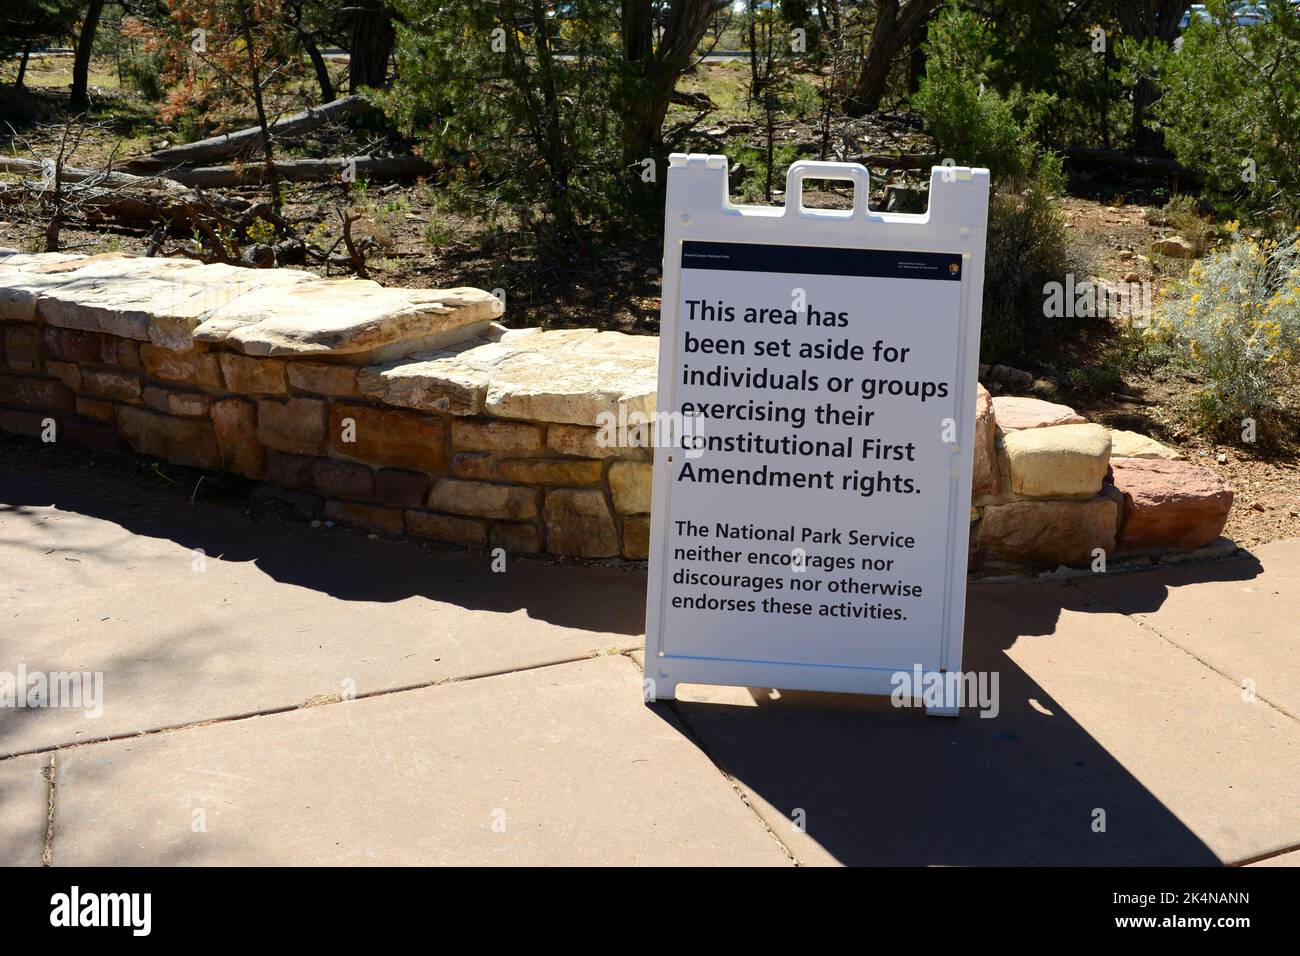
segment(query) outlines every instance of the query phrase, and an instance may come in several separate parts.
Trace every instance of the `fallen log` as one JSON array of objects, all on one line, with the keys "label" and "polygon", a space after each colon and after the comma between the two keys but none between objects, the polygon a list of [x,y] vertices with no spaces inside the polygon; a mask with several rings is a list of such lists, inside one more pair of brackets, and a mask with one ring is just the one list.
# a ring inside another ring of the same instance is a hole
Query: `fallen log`
[{"label": "fallen log", "polygon": [[[358,179],[374,180],[407,179],[430,175],[434,170],[433,165],[418,157],[403,156],[399,157],[371,157],[277,160],[275,167],[281,181],[326,181],[343,179],[345,174]],[[220,188],[263,184],[267,169],[259,162],[240,166],[228,165],[169,170],[165,175],[187,186],[206,188]]]},{"label": "fallen log", "polygon": [[[59,172],[62,183],[77,184],[86,184],[107,189],[124,189],[131,188],[155,190],[175,194],[186,192],[186,187],[166,177],[134,175],[109,169],[92,169],[66,166]],[[47,176],[52,174],[54,168],[49,163],[36,160],[11,157],[0,157],[0,172],[7,172],[25,176]]]},{"label": "fallen log", "polygon": [[[170,147],[131,159],[123,164],[124,171],[137,174],[161,172],[176,167],[206,164],[243,155],[261,147],[261,128],[255,126],[186,144]],[[313,130],[327,123],[347,120],[368,112],[373,107],[365,97],[353,95],[284,118],[268,125],[274,140],[283,141]]]},{"label": "fallen log", "polygon": [[[64,215],[74,219],[97,225],[110,223],[130,228],[144,228],[162,223],[173,229],[188,230],[196,207],[201,209],[192,193],[184,192],[176,194],[134,192],[94,187],[86,187],[78,192]],[[7,184],[0,183],[0,206],[21,206],[42,190],[39,183]]]},{"label": "fallen log", "polygon": [[1147,156],[1110,149],[1074,147],[1063,150],[1064,157],[1073,165],[1092,166],[1102,166],[1130,173],[1159,178],[1172,178],[1189,182],[1197,181],[1198,175],[1172,158]]}]

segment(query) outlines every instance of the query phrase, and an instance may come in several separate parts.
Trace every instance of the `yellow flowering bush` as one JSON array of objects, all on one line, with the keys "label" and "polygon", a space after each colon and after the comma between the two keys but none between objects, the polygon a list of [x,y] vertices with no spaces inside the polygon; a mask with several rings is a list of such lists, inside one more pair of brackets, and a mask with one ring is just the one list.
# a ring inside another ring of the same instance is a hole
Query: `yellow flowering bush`
[{"label": "yellow flowering bush", "polygon": [[1201,386],[1193,397],[1200,425],[1211,430],[1238,428],[1243,418],[1268,419],[1281,410],[1287,389],[1294,389],[1300,361],[1300,232],[1279,242],[1242,237],[1233,224],[1231,243],[1192,265],[1185,280],[1170,288],[1158,306],[1149,336],[1171,344],[1177,358]]}]

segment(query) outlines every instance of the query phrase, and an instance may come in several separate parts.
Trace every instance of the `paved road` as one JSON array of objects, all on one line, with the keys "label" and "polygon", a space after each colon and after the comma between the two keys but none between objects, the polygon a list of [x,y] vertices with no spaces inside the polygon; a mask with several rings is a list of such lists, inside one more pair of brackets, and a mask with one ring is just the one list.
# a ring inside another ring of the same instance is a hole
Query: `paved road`
[{"label": "paved road", "polygon": [[1300,864],[1300,540],[1279,542],[1227,561],[1100,578],[971,586],[966,668],[999,672],[998,717],[926,718],[873,699],[728,688],[686,688],[675,704],[642,705],[639,673],[644,577],[632,571],[517,560],[495,575],[484,555],[435,551],[198,500],[142,468],[137,480],[104,482],[94,468],[24,466],[15,474],[0,461],[0,670],[103,672],[103,715],[74,708],[0,709],[0,862],[26,864],[264,863],[891,864]]}]

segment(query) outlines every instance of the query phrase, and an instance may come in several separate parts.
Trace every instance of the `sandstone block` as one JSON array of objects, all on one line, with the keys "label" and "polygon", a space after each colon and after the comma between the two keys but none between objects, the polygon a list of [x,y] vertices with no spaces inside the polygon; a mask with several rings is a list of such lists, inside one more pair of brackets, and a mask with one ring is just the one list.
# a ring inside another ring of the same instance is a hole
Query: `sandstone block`
[{"label": "sandstone block", "polygon": [[1159,239],[1152,243],[1151,248],[1154,253],[1173,258],[1195,258],[1195,251],[1193,245],[1187,240],[1179,235]]},{"label": "sandstone block", "polygon": [[435,510],[476,517],[518,520],[534,518],[538,513],[538,492],[529,488],[450,478],[441,478],[434,486],[430,493],[428,506]]},{"label": "sandstone block", "polygon": [[142,397],[145,404],[165,413],[182,417],[207,417],[210,411],[211,399],[206,393],[180,391],[154,386],[145,386]]},{"label": "sandstone block", "polygon": [[117,410],[117,428],[136,452],[162,458],[175,464],[217,471],[223,466],[215,431],[211,421],[200,419],[174,417],[136,406],[118,405]]},{"label": "sandstone block", "polygon": [[978,529],[978,548],[984,556],[1010,560],[1083,566],[1092,563],[1095,549],[1100,548],[1108,553],[1115,547],[1118,512],[1116,502],[1104,496],[1084,501],[1019,501],[984,507]]},{"label": "sandstone block", "polygon": [[374,465],[397,467],[437,473],[445,468],[448,456],[445,420],[408,411],[375,409],[366,406],[335,402],[330,405],[329,441],[334,451],[342,456],[367,462]]},{"label": "sandstone block", "polygon": [[385,504],[406,508],[421,508],[427,499],[430,482],[429,478],[425,473],[397,469],[381,468],[375,474],[375,497]]},{"label": "sandstone block", "polygon": [[606,436],[602,429],[570,424],[556,423],[548,426],[547,435],[547,446],[558,453],[585,458],[599,458],[620,457],[642,459],[649,457],[650,440],[648,427],[643,425],[626,436],[632,444],[621,446],[601,439]]},{"label": "sandstone block", "polygon": [[592,558],[613,557],[620,554],[621,542],[612,513],[602,491],[595,489],[559,489],[547,492],[544,510],[547,533],[548,550],[555,554]]},{"label": "sandstone block", "polygon": [[484,451],[523,452],[540,450],[542,446],[542,431],[539,426],[522,422],[491,420],[453,419],[451,423],[452,448],[465,451]]},{"label": "sandstone block", "polygon": [[100,363],[105,365],[116,366],[129,369],[138,370],[143,368],[140,356],[140,344],[132,340],[104,334],[100,339]]},{"label": "sandstone block", "polygon": [[47,363],[47,372],[63,382],[66,386],[74,391],[80,391],[82,387],[82,374],[80,366],[71,363],[59,361],[51,361]]},{"label": "sandstone block", "polygon": [[1115,488],[1125,496],[1125,510],[1119,536],[1119,547],[1128,550],[1163,547],[1199,548],[1215,540],[1223,531],[1235,494],[1213,470],[1190,462],[1155,459],[1113,458],[1111,464]]},{"label": "sandstone block", "polygon": [[1107,429],[1097,424],[1075,424],[1041,428],[1033,428],[1011,433],[1004,438],[1005,453],[1010,472],[1011,490],[1016,494],[1041,498],[1090,498],[1098,493],[1107,471],[1110,453],[1110,437]]},{"label": "sandstone block", "polygon": [[169,381],[180,382],[217,389],[224,387],[218,356],[210,352],[193,351],[179,352],[146,343],[140,347],[140,355],[143,366],[151,377]]},{"label": "sandstone block", "polygon": [[321,400],[295,397],[283,402],[271,400],[261,400],[258,404],[258,440],[270,448],[294,454],[311,455],[324,455],[328,444],[326,431],[327,421],[326,403]]},{"label": "sandstone block", "polygon": [[325,503],[325,516],[333,520],[342,521],[364,529],[390,535],[401,535],[404,531],[403,512],[399,509],[376,505],[330,500]]},{"label": "sandstone block", "polygon": [[82,368],[82,391],[91,396],[131,403],[141,402],[142,386],[140,377],[132,372],[115,369],[95,368]]},{"label": "sandstone block", "polygon": [[603,463],[599,461],[554,458],[528,459],[506,459],[498,463],[497,472],[502,478],[509,481],[530,484],[563,485],[578,485],[599,483],[602,479]]},{"label": "sandstone block", "polygon": [[1111,429],[1111,458],[1130,458],[1176,460],[1182,458],[1181,453],[1153,439],[1135,432]]},{"label": "sandstone block", "polygon": [[288,454],[272,450],[266,453],[266,479],[279,487],[285,488],[310,490],[314,488],[316,458]]},{"label": "sandstone block", "polygon": [[623,522],[623,556],[628,559],[643,560],[648,558],[650,539],[650,515],[645,515],[627,516]]},{"label": "sandstone block", "polygon": [[78,397],[76,401],[76,413],[83,417],[101,421],[113,422],[115,416],[115,407],[111,402],[92,398]]},{"label": "sandstone block", "polygon": [[996,426],[1004,433],[1020,430],[1070,424],[1081,424],[1086,422],[1085,418],[1067,406],[1027,397],[996,396],[991,399]]},{"label": "sandstone block", "polygon": [[481,548],[486,545],[488,536],[486,523],[477,519],[438,514],[416,510],[407,510],[405,516],[407,533],[471,547]]},{"label": "sandstone block", "polygon": [[450,472],[457,477],[476,479],[488,479],[496,477],[496,460],[494,456],[483,452],[462,452],[453,456],[450,465]]},{"label": "sandstone block", "polygon": [[75,406],[75,395],[67,386],[60,381],[48,378],[0,374],[0,404],[26,406],[42,410],[55,411],[72,411]]},{"label": "sandstone block", "polygon": [[40,371],[42,358],[41,338],[36,328],[29,326],[5,326],[3,336],[3,348],[4,362],[9,368],[20,371]]},{"label": "sandstone block", "polygon": [[650,512],[653,470],[651,464],[619,461],[611,465],[609,475],[609,484],[615,507],[622,514],[640,514]]},{"label": "sandstone block", "polygon": [[285,362],[275,359],[257,359],[231,353],[223,353],[219,356],[227,390],[246,395],[278,395],[287,393]]},{"label": "sandstone block", "polygon": [[998,459],[995,446],[996,434],[996,425],[990,393],[981,385],[977,385],[976,414],[974,440],[972,497],[976,498],[998,494],[999,489]]},{"label": "sandstone block", "polygon": [[267,450],[257,439],[257,407],[252,401],[232,397],[213,402],[211,406],[211,418],[216,432],[221,458],[226,469],[249,478],[260,479],[267,474]]},{"label": "sandstone block", "polygon": [[58,328],[47,327],[42,330],[47,357],[80,365],[99,364],[102,360],[102,352],[101,337],[97,334]]},{"label": "sandstone block", "polygon": [[357,463],[333,461],[323,459],[315,461],[314,482],[317,489],[321,494],[329,498],[340,498],[363,499],[374,497],[374,475],[369,467]]},{"label": "sandstone block", "polygon": [[490,544],[492,548],[501,548],[508,554],[537,554],[541,549],[540,536],[537,527],[531,524],[498,522],[493,525],[490,535]]},{"label": "sandstone block", "polygon": [[296,390],[331,397],[346,397],[359,396],[361,393],[358,386],[358,369],[352,366],[313,362],[294,361],[287,363],[287,375],[289,384]]}]

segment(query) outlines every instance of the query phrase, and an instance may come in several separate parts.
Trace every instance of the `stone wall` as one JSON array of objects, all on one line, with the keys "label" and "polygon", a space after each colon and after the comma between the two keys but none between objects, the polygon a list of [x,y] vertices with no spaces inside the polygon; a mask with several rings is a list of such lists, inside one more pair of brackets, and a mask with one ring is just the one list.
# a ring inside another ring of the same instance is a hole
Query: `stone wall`
[{"label": "stone wall", "polygon": [[[651,453],[640,434],[614,446],[599,440],[600,414],[631,416],[654,412],[658,339],[590,330],[509,330],[496,323],[498,300],[479,289],[400,290],[360,280],[328,280],[293,270],[250,270],[176,260],[104,256],[30,255],[0,251],[0,430],[109,448],[124,447],[181,465],[230,472],[267,482],[302,511],[386,534],[424,536],[471,547],[584,557],[643,559],[648,551]],[[1213,540],[1222,528],[1232,496],[1210,471],[1186,463],[1150,440],[1085,423],[1069,409],[1027,399],[992,399],[980,388],[972,527],[974,559],[1088,564],[1094,550],[1196,548]]]}]

